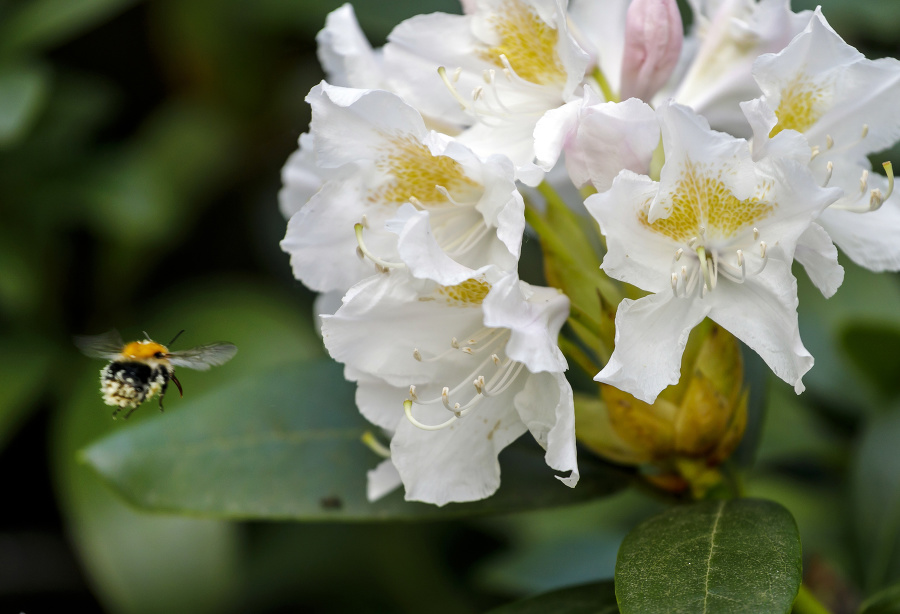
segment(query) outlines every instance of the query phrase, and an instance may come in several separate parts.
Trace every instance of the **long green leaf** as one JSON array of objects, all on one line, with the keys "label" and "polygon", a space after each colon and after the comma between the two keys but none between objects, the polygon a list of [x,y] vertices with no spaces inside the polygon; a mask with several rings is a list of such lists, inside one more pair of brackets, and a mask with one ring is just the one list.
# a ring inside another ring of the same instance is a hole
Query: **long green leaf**
[{"label": "long green leaf", "polygon": [[620,612],[616,602],[614,584],[611,580],[556,590],[510,604],[490,611],[490,614],[614,614]]},{"label": "long green leaf", "polygon": [[16,143],[27,134],[44,105],[50,87],[50,71],[43,66],[27,64],[12,64],[0,66],[0,147],[8,147]]},{"label": "long green leaf", "polygon": [[865,600],[858,610],[858,614],[900,614],[900,584],[894,584]]},{"label": "long green leaf", "polygon": [[671,509],[641,524],[625,538],[619,552],[616,568],[616,593],[622,613],[713,614],[789,612],[801,582],[801,547],[796,523],[788,511],[772,501],[741,499],[726,501],[709,501]]},{"label": "long green leaf", "polygon": [[0,28],[0,53],[34,51],[54,46],[65,42],[107,19],[137,2],[139,0],[32,0],[28,2],[19,3],[20,8],[6,19]]},{"label": "long green leaf", "polygon": [[358,415],[353,399],[353,386],[343,381],[340,367],[330,362],[290,364],[234,383],[186,404],[179,412],[157,417],[98,441],[83,452],[83,458],[120,493],[140,508],[230,518],[341,520],[440,518],[488,512],[504,512],[569,504],[607,495],[624,487],[628,479],[613,469],[582,459],[582,480],[574,490],[557,482],[542,460],[543,451],[532,440],[513,446],[501,455],[502,486],[496,495],[482,502],[438,507],[404,501],[399,491],[373,504],[366,501],[366,475],[381,459],[360,442],[362,434],[372,427]]}]

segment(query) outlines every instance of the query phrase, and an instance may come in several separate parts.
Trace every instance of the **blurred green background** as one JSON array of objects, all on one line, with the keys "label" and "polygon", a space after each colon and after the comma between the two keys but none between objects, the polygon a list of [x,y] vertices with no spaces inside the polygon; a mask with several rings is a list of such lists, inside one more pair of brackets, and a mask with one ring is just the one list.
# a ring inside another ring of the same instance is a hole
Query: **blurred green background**
[{"label": "blurred green background", "polygon": [[[481,612],[521,596],[580,582],[611,577],[619,542],[631,528],[665,504],[634,490],[597,502],[559,510],[450,522],[370,524],[235,522],[144,513],[124,503],[78,460],[76,452],[100,436],[148,420],[164,420],[149,402],[127,423],[112,421],[96,390],[99,364],[76,353],[71,337],[117,328],[129,339],[145,331],[163,343],[183,328],[182,347],[224,339],[240,346],[236,360],[208,373],[179,373],[187,398],[169,394],[166,413],[238,376],[266,373],[279,365],[324,355],[312,324],[312,295],[291,277],[287,256],[277,247],[286,226],[276,207],[281,167],[310,120],[304,94],[321,79],[313,38],[337,3],[294,0],[0,0],[0,460],[5,494],[0,512],[0,610],[34,612],[75,609],[130,613],[181,612]],[[816,358],[807,394],[798,399],[778,381],[762,392],[741,464],[754,467],[747,489],[786,504],[800,523],[809,586],[830,590],[835,609],[900,578],[900,469],[895,451],[900,391],[900,288],[895,277],[848,269],[847,285],[828,303],[801,282],[801,320],[804,339]],[[872,57],[899,54],[900,4],[893,0],[823,0],[825,14],[837,30]],[[416,13],[459,10],[453,0],[362,1],[355,3],[358,18],[374,44],[381,44],[393,25]],[[328,473],[326,463],[308,471]]]}]

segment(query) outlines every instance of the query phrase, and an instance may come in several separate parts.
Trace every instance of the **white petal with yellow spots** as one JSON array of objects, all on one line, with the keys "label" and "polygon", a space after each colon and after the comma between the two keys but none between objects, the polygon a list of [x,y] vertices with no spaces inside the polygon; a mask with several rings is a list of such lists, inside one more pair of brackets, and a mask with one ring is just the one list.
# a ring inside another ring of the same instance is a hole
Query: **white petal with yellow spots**
[{"label": "white petal with yellow spots", "polygon": [[[451,285],[467,277],[466,270],[493,263],[506,271],[516,269],[524,225],[524,203],[515,186],[513,163],[499,155],[482,159],[448,136],[427,130],[420,114],[395,95],[385,91],[342,88],[323,83],[313,88],[307,99],[312,107],[311,137],[304,138],[305,152],[312,145],[316,166],[327,179],[316,193],[292,215],[281,248],[290,254],[294,275],[317,292],[345,291],[354,283],[376,272],[376,264],[394,263]],[[402,233],[403,223],[413,220],[408,214],[396,219],[403,205],[418,212],[419,232]],[[404,258],[430,258],[435,259],[404,262]],[[370,258],[359,259],[358,248]],[[308,166],[308,154],[303,159]]]},{"label": "white petal with yellow spots", "polygon": [[812,359],[800,341],[797,322],[796,282],[789,270],[797,241],[823,209],[840,196],[840,191],[816,186],[808,169],[790,158],[770,158],[754,163],[747,141],[710,130],[705,120],[685,107],[667,102],[658,109],[666,158],[660,182],[623,170],[608,192],[591,196],[585,203],[606,237],[608,249],[601,267],[611,276],[654,294],[636,301],[624,300],[617,311],[615,350],[610,360],[595,379],[618,387],[650,403],[665,387],[678,382],[681,358],[690,330],[705,317],[710,317],[758,352],[776,374],[802,392],[802,376],[812,365]]}]

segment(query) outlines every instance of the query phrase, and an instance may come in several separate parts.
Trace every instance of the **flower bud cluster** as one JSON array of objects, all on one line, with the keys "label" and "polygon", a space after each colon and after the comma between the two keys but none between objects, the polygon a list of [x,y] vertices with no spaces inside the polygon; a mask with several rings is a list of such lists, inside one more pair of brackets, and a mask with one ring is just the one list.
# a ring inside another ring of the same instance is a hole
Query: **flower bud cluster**
[{"label": "flower bud cluster", "polygon": [[[313,122],[284,169],[280,208],[289,220],[283,245],[297,279],[322,294],[317,304],[325,345],[357,387],[358,409],[391,440],[387,459],[370,474],[369,495],[374,499],[402,484],[407,498],[440,504],[486,498],[500,486],[499,451],[527,431],[545,451],[546,462],[569,487],[579,481],[574,436],[615,462],[656,465],[686,478],[696,467],[720,464],[739,441],[745,407],[734,337],[759,353],[775,374],[800,392],[813,359],[799,338],[794,259],[828,297],[844,279],[834,244],[872,270],[900,270],[900,214],[889,164],[887,178],[872,173],[866,156],[900,139],[900,120],[892,110],[900,94],[900,61],[868,60],[838,37],[819,11],[792,13],[788,0],[692,2],[693,29],[685,36],[676,0],[463,0],[461,14],[418,15],[397,25],[383,49],[370,48],[348,4],[332,12],[317,40],[327,79],[308,93]],[[527,219],[540,238],[547,276],[559,289],[535,286],[520,280],[519,260]],[[705,343],[702,369],[682,367],[690,331],[702,323],[730,343]],[[570,361],[601,383],[602,399],[576,403],[565,375]],[[591,218],[598,223],[604,250],[600,269],[596,266]],[[588,198],[564,204],[551,186]]]}]

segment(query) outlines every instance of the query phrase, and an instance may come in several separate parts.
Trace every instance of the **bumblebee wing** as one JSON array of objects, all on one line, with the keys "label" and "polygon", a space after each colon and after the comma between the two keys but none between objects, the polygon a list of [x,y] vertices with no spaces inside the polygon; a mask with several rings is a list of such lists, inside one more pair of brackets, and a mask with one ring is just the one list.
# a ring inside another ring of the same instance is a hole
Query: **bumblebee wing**
[{"label": "bumblebee wing", "polygon": [[81,352],[90,357],[106,359],[114,359],[119,356],[124,346],[124,342],[117,330],[113,329],[105,333],[99,335],[89,336],[78,336],[74,337],[74,342]]},{"label": "bumblebee wing", "polygon": [[173,366],[183,367],[198,370],[207,370],[212,366],[217,366],[223,364],[232,358],[237,353],[237,347],[230,343],[220,342],[201,346],[186,350],[169,353],[167,357]]}]

